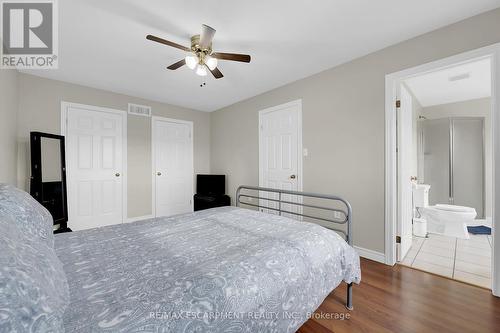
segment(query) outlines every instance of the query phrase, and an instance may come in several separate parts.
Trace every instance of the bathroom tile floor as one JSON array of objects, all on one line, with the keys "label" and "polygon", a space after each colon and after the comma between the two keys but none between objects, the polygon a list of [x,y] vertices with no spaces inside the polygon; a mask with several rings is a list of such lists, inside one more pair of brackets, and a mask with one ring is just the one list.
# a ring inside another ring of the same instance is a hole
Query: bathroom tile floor
[{"label": "bathroom tile floor", "polygon": [[429,234],[427,238],[414,237],[412,247],[400,264],[472,284],[487,288],[491,288],[491,263],[492,241],[491,236],[485,235],[474,235],[470,234],[470,239],[467,240],[433,234]]}]

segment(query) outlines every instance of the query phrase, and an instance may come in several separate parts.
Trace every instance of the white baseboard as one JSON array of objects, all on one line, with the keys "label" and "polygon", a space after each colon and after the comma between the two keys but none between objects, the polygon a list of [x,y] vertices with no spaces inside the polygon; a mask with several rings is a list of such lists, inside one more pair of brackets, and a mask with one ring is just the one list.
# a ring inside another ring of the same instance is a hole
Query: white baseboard
[{"label": "white baseboard", "polygon": [[364,248],[356,246],[354,246],[354,247],[360,256],[361,257],[368,259],[385,264],[385,254],[383,253]]},{"label": "white baseboard", "polygon": [[129,223],[138,221],[146,219],[152,218],[154,217],[151,213],[150,215],[146,215],[142,216],[127,218],[125,222],[125,223]]}]

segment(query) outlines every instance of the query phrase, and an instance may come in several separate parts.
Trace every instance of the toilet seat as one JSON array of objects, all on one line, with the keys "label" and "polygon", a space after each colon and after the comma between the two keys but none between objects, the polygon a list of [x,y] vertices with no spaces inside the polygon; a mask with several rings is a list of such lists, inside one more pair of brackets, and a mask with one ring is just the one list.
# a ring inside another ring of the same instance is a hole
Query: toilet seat
[{"label": "toilet seat", "polygon": [[463,213],[476,213],[476,211],[474,208],[462,206],[453,205],[445,204],[436,204],[435,207],[436,209],[444,211],[456,212]]}]

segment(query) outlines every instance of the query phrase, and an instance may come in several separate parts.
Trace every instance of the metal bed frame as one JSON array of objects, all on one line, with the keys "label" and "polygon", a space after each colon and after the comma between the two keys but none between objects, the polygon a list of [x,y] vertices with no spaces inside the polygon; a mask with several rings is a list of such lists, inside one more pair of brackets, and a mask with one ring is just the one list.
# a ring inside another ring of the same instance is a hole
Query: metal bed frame
[{"label": "metal bed frame", "polygon": [[[311,219],[339,224],[347,224],[346,231],[334,228],[326,227],[344,235],[347,243],[352,247],[352,209],[349,202],[337,196],[305,192],[285,190],[260,187],[243,185],[238,187],[236,194],[236,206],[244,205],[253,207],[266,209],[277,212],[281,216],[283,213]],[[282,194],[293,195],[303,197],[332,200],[334,202],[339,202],[345,206],[345,210],[330,207],[308,204],[301,202],[297,202],[282,200]],[[336,214],[333,218],[329,218],[314,216],[282,209],[282,204],[295,205],[299,207],[304,207],[327,211]],[[353,311],[352,298],[352,283],[347,284],[346,308]],[[261,192],[274,193],[278,193],[278,199],[262,197],[260,195]],[[277,203],[277,208],[261,205],[263,201]],[[259,191],[258,195],[245,194],[240,192],[245,191]],[[258,203],[247,202],[256,198]],[[241,198],[248,199],[248,201],[242,201]],[[340,214],[341,218],[336,217]]]}]

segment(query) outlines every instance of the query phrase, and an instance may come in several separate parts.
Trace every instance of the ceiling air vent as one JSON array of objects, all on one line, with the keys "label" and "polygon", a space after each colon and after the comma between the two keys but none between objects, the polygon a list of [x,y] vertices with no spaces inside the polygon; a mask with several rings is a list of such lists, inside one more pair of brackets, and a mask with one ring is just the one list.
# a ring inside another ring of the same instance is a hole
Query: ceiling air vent
[{"label": "ceiling air vent", "polygon": [[128,103],[128,113],[131,114],[149,117],[151,116],[151,107],[149,106],[140,105],[131,103]]}]

